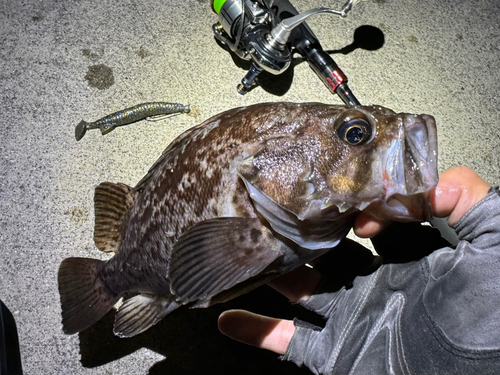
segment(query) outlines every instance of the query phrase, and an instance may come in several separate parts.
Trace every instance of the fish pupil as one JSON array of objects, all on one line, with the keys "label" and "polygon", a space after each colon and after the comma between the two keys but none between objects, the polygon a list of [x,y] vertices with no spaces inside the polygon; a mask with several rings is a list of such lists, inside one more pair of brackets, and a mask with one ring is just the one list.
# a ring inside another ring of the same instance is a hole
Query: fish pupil
[{"label": "fish pupil", "polygon": [[356,144],[362,141],[363,137],[363,130],[358,126],[354,126],[350,128],[349,128],[346,133],[346,140],[351,144]]},{"label": "fish pupil", "polygon": [[337,131],[339,136],[342,140],[350,145],[357,145],[361,144],[365,142],[370,138],[371,134],[371,127],[369,123],[365,120],[360,118],[355,118],[344,122],[338,127]]}]

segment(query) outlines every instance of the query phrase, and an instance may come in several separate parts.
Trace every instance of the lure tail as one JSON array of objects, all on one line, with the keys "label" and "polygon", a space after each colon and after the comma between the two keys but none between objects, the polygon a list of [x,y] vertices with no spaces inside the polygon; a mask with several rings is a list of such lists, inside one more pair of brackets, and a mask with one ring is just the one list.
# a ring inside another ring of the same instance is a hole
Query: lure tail
[{"label": "lure tail", "polygon": [[118,300],[120,296],[115,295],[108,289],[97,275],[104,262],[99,260],[86,258],[68,258],[63,261],[59,268],[58,278],[59,290],[61,299],[63,331],[67,334],[73,334],[84,330],[102,318],[113,306]]},{"label": "lure tail", "polygon": [[75,137],[77,141],[81,140],[86,133],[87,129],[88,129],[89,123],[83,120],[76,126],[75,131]]}]

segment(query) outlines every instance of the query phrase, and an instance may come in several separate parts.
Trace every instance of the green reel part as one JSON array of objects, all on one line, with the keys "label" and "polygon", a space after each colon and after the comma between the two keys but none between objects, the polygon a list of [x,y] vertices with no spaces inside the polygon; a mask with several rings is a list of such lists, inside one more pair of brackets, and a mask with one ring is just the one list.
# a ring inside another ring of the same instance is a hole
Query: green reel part
[{"label": "green reel part", "polygon": [[212,8],[218,15],[220,12],[220,10],[226,1],[227,0],[211,0]]}]

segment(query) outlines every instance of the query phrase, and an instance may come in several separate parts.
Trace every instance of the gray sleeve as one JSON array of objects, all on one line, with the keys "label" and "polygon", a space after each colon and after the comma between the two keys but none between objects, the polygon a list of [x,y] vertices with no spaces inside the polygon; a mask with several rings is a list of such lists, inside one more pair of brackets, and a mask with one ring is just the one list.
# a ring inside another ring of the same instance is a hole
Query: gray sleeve
[{"label": "gray sleeve", "polygon": [[416,262],[384,265],[371,275],[355,278],[352,288],[331,292],[326,282],[320,288],[304,305],[327,319],[325,327],[321,330],[296,322],[296,332],[283,358],[308,367],[314,374],[500,374],[500,203],[499,189],[490,189],[487,196],[467,213],[455,227],[460,240],[456,248],[443,248]]}]

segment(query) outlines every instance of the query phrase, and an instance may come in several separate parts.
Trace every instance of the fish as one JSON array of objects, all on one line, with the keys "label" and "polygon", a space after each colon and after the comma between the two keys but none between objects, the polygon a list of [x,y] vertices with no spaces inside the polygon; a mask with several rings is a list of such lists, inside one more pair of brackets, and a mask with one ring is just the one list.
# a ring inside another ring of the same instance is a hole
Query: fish
[{"label": "fish", "polygon": [[80,141],[89,129],[100,129],[102,135],[108,134],[117,127],[133,123],[144,119],[151,118],[162,117],[173,114],[184,113],[190,113],[190,106],[178,103],[156,102],[147,102],[130,107],[103,117],[93,122],[87,122],[83,120],[75,127],[75,137],[76,141]]},{"label": "fish", "polygon": [[95,218],[94,241],[98,250],[115,253],[110,259],[68,258],[62,261],[58,274],[63,330],[67,335],[80,332],[98,321],[121,300],[122,304],[117,309],[113,331],[118,337],[132,337],[148,329],[179,307],[202,308],[231,300],[330,251],[346,236],[359,212],[363,211],[375,218],[403,221],[423,221],[431,218],[430,192],[438,182],[436,125],[433,116],[398,113],[381,106],[343,106],[315,103],[294,103],[280,102],[259,104],[227,110],[186,131],[172,141],[135,187],[120,183],[103,182],[95,188]]}]

